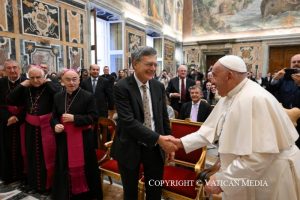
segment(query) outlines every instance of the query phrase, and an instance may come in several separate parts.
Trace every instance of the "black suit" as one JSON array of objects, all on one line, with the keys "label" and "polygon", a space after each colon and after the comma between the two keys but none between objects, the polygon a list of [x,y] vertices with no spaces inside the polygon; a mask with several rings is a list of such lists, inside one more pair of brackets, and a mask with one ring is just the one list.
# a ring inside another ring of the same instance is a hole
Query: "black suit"
[{"label": "black suit", "polygon": [[[106,79],[99,76],[98,79],[95,91],[94,96],[96,100],[96,104],[99,117],[107,117],[108,115],[108,109],[111,110],[113,110],[114,106],[113,97],[112,87],[110,86],[110,82]],[[93,90],[91,77],[89,77],[81,82],[80,86],[84,89],[92,93],[93,93]]]},{"label": "black suit", "polygon": [[[210,104],[203,100],[201,100],[199,105],[197,119],[198,122],[204,122],[211,112],[212,110],[212,108]],[[183,119],[190,118],[190,116],[192,105],[192,101],[186,103],[184,103],[181,108],[179,115],[179,119]]]},{"label": "black suit", "polygon": [[143,125],[144,119],[143,105],[140,90],[136,81],[133,75],[121,80],[114,86],[114,91],[115,103],[118,115],[117,137],[115,138],[112,149],[112,156],[117,160],[122,179],[124,192],[124,199],[132,200],[137,199],[137,191],[139,167],[141,163],[143,164],[147,194],[147,197],[151,199],[161,199],[161,189],[157,187],[149,187],[148,184],[149,179],[162,180],[164,160],[164,152],[156,143],[160,135],[168,135],[171,133],[169,125],[169,120],[166,106],[164,85],[154,79],[150,80],[149,83],[152,105],[153,116],[155,127],[155,132]]},{"label": "black suit", "polygon": [[180,101],[180,98],[175,98],[171,97],[170,99],[170,93],[180,93],[179,84],[179,78],[177,77],[171,79],[166,90],[167,95],[170,100],[170,104],[173,108],[179,112],[182,104],[186,102],[192,101],[189,93],[189,87],[195,85],[195,81],[189,78],[186,78],[185,89],[186,87],[186,94],[185,101]]}]

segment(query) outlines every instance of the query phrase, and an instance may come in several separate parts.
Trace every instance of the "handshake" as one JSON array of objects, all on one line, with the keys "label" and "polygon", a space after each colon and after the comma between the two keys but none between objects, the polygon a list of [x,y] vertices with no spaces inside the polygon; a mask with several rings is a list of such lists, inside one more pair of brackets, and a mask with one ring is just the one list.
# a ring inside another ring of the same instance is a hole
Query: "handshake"
[{"label": "handshake", "polygon": [[176,138],[170,135],[160,135],[158,140],[157,142],[163,150],[167,153],[171,153],[176,151],[180,148],[183,148],[183,145],[180,139],[178,138]]}]

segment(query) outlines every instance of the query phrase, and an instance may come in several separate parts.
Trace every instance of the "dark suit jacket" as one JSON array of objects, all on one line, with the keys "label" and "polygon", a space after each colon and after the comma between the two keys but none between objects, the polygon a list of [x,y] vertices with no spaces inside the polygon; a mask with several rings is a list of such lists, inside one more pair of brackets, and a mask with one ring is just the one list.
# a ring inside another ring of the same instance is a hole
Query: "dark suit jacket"
[{"label": "dark suit jacket", "polygon": [[[96,101],[97,110],[99,115],[99,117],[107,117],[108,115],[108,109],[112,110],[113,109],[114,109],[113,95],[112,88],[108,80],[102,77],[98,77],[98,79],[96,87],[94,96]],[[93,93],[91,78],[91,77],[88,78],[82,81],[80,85],[82,89],[86,90],[92,93]]]},{"label": "dark suit jacket", "polygon": [[186,90],[186,100],[183,102],[178,102],[181,100],[178,98],[170,98],[170,93],[179,93],[179,78],[177,77],[171,79],[166,90],[167,95],[170,100],[170,104],[173,108],[179,112],[182,104],[186,102],[192,101],[188,90],[190,86],[191,86],[195,85],[195,81],[189,78],[186,79],[186,86],[185,84]]},{"label": "dark suit jacket", "polygon": [[[149,81],[151,96],[153,113],[153,117],[155,122],[155,132],[147,128],[143,124],[144,120],[144,116],[142,98],[136,81],[133,75],[130,76],[121,80],[114,86],[114,93],[115,103],[118,115],[117,128],[117,136],[114,141],[112,149],[112,156],[117,160],[128,168],[133,169],[139,165],[141,154],[141,145],[146,145],[150,148],[155,146],[160,134],[161,135],[168,135],[171,133],[169,124],[169,120],[167,110],[165,99],[165,92],[164,85],[154,79]],[[161,154],[164,159],[164,153],[161,149]]]},{"label": "dark suit jacket", "polygon": [[[197,119],[198,122],[204,122],[207,118],[211,112],[212,110],[212,108],[210,104],[203,100],[201,100],[199,105]],[[181,108],[179,115],[179,119],[183,119],[190,118],[190,116],[192,105],[192,101],[186,103],[184,103]]]}]

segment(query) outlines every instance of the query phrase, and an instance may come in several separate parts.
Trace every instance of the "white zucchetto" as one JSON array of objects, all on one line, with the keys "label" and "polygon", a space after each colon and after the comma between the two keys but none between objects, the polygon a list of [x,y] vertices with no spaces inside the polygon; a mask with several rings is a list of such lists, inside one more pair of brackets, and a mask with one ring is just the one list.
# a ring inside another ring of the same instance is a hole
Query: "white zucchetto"
[{"label": "white zucchetto", "polygon": [[237,72],[241,72],[242,73],[247,72],[247,68],[245,63],[242,58],[239,57],[234,55],[226,55],[218,60],[223,66],[229,69]]}]

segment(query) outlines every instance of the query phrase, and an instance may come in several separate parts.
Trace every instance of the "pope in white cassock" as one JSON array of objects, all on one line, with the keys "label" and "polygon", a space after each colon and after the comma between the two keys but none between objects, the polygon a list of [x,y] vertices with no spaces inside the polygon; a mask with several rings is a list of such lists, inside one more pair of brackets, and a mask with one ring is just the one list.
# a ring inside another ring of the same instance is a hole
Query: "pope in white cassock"
[{"label": "pope in white cassock", "polygon": [[219,172],[212,176],[206,187],[206,191],[217,194],[223,191],[222,196],[222,200],[280,200],[284,199],[293,200],[300,200],[300,150],[294,145],[298,137],[297,132],[285,111],[278,101],[268,92],[258,84],[246,78],[247,74],[246,66],[243,60],[236,56],[228,55],[219,59],[212,68],[213,77],[219,93],[222,97],[217,104],[210,115],[198,131],[179,139],[172,140],[179,147],[184,148],[187,153],[219,140],[219,151],[221,166]]}]

